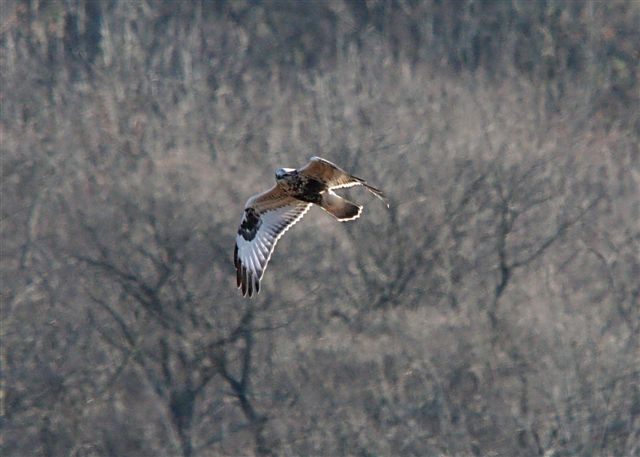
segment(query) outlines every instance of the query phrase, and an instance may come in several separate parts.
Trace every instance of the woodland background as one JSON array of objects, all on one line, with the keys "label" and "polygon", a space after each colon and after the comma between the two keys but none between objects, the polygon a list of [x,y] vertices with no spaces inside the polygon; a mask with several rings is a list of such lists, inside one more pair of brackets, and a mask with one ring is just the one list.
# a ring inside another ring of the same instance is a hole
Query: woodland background
[{"label": "woodland background", "polygon": [[[1,263],[2,319],[0,453],[4,456],[393,456],[631,456],[640,454],[640,83],[640,1],[423,0],[247,1],[152,1],[2,0],[0,5]],[[343,192],[367,207],[357,223],[339,224],[316,208],[279,242],[257,300],[244,300],[236,289],[232,258],[234,238],[246,198],[272,184],[277,166],[301,167],[313,154],[328,158],[386,191],[392,203],[389,211],[361,188]]]}]

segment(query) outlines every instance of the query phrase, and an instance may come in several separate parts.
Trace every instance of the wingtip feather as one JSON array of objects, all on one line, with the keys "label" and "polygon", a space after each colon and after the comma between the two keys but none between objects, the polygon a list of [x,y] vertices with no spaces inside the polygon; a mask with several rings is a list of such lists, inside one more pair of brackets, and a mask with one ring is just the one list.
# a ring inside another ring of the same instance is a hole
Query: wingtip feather
[{"label": "wingtip feather", "polygon": [[242,288],[242,292],[243,296],[246,296],[247,290],[247,271],[245,266],[243,264],[242,269],[242,278],[241,282]]},{"label": "wingtip feather", "polygon": [[369,191],[382,201],[387,207],[388,209],[390,206],[389,201],[385,194],[379,189],[375,187],[370,185],[364,181],[361,181],[361,184]]}]

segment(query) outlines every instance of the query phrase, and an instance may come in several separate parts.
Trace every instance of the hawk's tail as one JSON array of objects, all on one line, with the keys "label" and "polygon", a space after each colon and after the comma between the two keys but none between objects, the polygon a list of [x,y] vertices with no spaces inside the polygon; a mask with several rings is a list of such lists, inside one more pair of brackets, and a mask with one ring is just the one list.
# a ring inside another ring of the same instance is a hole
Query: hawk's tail
[{"label": "hawk's tail", "polygon": [[362,211],[362,206],[357,205],[341,197],[334,193],[329,191],[324,193],[320,202],[320,206],[326,211],[331,214],[340,221],[348,221],[357,219],[360,215]]}]

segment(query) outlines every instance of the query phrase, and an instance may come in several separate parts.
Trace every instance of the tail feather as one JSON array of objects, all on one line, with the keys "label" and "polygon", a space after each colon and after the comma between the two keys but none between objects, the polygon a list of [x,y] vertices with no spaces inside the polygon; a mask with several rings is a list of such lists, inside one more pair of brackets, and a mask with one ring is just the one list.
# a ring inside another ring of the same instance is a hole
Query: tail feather
[{"label": "tail feather", "polygon": [[324,210],[331,214],[340,221],[346,221],[358,219],[362,211],[362,206],[357,205],[331,192],[327,192],[322,195],[322,199],[320,205]]}]

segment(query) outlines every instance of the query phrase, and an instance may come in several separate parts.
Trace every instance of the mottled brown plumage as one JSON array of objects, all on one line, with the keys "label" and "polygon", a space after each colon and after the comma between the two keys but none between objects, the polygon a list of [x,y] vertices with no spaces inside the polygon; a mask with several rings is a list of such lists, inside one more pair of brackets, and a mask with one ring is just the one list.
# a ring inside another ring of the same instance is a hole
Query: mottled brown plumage
[{"label": "mottled brown plumage", "polygon": [[367,184],[363,179],[351,175],[327,160],[317,157],[312,157],[309,163],[299,170],[282,168],[276,170],[276,184],[267,191],[249,198],[245,206],[243,217],[236,238],[236,245],[234,251],[234,262],[237,274],[237,284],[244,296],[250,296],[260,291],[260,282],[275,246],[280,237],[306,213],[312,204],[316,204],[342,222],[357,219],[361,214],[362,206],[357,205],[333,193],[332,189],[362,185],[389,206],[386,198],[380,190]]}]

